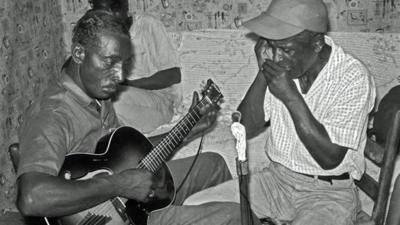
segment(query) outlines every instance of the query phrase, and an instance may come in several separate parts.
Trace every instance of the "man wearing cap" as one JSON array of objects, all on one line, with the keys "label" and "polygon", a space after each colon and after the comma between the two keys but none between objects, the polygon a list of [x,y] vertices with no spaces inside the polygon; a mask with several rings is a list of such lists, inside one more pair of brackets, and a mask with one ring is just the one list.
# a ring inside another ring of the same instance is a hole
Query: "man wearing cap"
[{"label": "man wearing cap", "polygon": [[[260,70],[238,108],[242,115],[242,123],[245,125],[249,139],[265,129],[266,120],[270,122],[270,133],[267,138],[265,149],[271,161],[270,166],[259,173],[252,175],[249,187],[251,208],[259,218],[268,217],[298,225],[334,225],[353,224],[360,205],[358,194],[353,179],[360,179],[365,169],[363,153],[366,142],[366,131],[369,113],[373,108],[375,96],[375,88],[372,78],[361,62],[346,53],[327,36],[328,18],[326,8],[322,0],[272,0],[268,10],[257,17],[246,22],[244,26],[259,36],[255,49]],[[237,181],[229,181],[216,187],[193,196],[186,200],[185,205],[197,204],[211,200],[224,201],[239,201]]]}]

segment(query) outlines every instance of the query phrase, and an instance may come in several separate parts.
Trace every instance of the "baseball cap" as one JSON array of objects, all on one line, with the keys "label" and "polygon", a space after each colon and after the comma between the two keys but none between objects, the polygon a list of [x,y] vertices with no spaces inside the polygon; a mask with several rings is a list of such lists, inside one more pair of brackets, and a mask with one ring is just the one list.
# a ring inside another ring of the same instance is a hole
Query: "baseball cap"
[{"label": "baseball cap", "polygon": [[328,27],[328,13],[325,4],[320,0],[272,0],[272,1],[266,11],[262,13],[258,16],[243,23],[243,26],[260,36],[270,39],[278,40],[287,38],[306,30],[323,33],[327,31]]}]

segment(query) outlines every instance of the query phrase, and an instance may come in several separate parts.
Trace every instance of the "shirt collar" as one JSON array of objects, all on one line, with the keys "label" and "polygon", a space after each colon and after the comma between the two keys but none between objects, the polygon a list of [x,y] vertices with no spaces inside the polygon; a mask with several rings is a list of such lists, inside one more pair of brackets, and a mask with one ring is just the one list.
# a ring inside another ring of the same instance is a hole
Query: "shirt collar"
[{"label": "shirt collar", "polygon": [[92,105],[95,100],[87,95],[75,82],[70,76],[63,71],[62,73],[61,80],[61,84],[67,89],[69,93],[71,93],[74,98],[79,101],[82,105],[87,106]]},{"label": "shirt collar", "polygon": [[341,56],[344,54],[343,49],[334,42],[330,36],[325,35],[325,43],[331,47],[331,53],[328,61],[322,71],[326,72],[326,79],[329,80],[333,79],[333,73],[332,69],[335,69],[334,66],[342,62],[342,60],[343,60]]},{"label": "shirt collar", "polygon": [[328,60],[315,79],[313,83],[310,88],[306,94],[302,94],[300,86],[299,81],[298,79],[294,79],[296,86],[300,93],[304,96],[311,96],[315,88],[315,86],[319,86],[318,82],[323,82],[326,80],[330,80],[331,78],[331,73],[329,73],[330,69],[332,65],[332,60],[336,58],[339,53],[340,55],[340,49],[329,36],[325,35],[324,37],[325,41],[326,44],[331,47],[331,53]]}]

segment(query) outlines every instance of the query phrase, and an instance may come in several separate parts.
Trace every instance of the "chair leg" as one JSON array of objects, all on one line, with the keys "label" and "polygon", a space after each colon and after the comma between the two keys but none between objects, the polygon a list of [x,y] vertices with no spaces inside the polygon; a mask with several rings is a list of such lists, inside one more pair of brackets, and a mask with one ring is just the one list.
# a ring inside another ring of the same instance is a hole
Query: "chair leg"
[{"label": "chair leg", "polygon": [[386,223],[386,225],[399,225],[400,223],[400,180],[400,176],[397,176],[394,186],[392,194],[390,201],[388,213]]}]

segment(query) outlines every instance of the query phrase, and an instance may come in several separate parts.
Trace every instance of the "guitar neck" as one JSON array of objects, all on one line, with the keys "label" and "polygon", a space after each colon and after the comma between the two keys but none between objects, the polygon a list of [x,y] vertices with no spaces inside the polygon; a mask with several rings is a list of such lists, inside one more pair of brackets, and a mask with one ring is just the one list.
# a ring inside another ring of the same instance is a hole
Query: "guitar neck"
[{"label": "guitar neck", "polygon": [[206,95],[197,105],[189,110],[189,111],[172,129],[161,141],[158,145],[156,145],[153,149],[140,163],[138,167],[141,168],[146,169],[152,172],[156,172],[160,167],[181,143],[191,130],[202,117],[200,110],[203,106],[213,103]]}]

